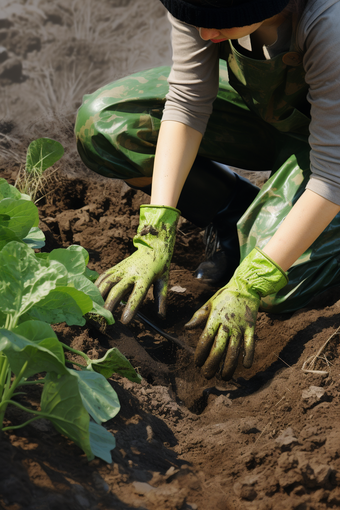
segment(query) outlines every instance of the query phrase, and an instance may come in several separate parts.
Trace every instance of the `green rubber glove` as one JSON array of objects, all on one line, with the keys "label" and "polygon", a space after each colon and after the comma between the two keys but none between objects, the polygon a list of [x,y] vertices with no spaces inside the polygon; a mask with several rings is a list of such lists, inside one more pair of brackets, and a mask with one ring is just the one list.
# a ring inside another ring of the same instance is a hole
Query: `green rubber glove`
[{"label": "green rubber glove", "polygon": [[154,284],[154,294],[158,307],[158,312],[161,316],[165,316],[167,290],[169,275],[169,270],[175,242],[177,224],[181,211],[171,207],[152,205],[141,205],[140,210],[140,221],[137,233],[132,242],[137,249],[133,254],[102,274],[97,280],[96,284],[104,298],[106,297],[105,307],[112,312],[126,295],[131,293],[120,320],[125,324],[132,320],[152,284]]},{"label": "green rubber glove", "polygon": [[277,292],[288,283],[287,275],[281,268],[259,249],[255,248],[242,262],[227,285],[221,289],[202,307],[196,312],[191,320],[185,326],[190,329],[194,328],[206,322],[205,328],[198,342],[195,355],[195,364],[203,368],[203,373],[206,378],[211,378],[221,369],[221,375],[223,380],[230,380],[237,366],[239,354],[243,343],[244,355],[243,366],[248,368],[252,365],[254,354],[254,337],[256,320],[261,298]]}]

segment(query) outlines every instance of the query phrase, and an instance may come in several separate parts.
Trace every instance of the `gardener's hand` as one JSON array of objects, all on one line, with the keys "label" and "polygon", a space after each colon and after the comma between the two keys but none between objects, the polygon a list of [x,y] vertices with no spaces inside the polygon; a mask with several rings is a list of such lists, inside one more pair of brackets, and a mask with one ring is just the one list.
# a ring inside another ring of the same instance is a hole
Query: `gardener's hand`
[{"label": "gardener's hand", "polygon": [[158,305],[158,314],[165,316],[167,290],[170,266],[176,235],[176,228],[180,212],[176,209],[170,207],[142,205],[140,209],[140,221],[137,233],[133,241],[137,251],[117,265],[103,273],[97,280],[96,284],[105,299],[106,296],[105,307],[112,312],[126,295],[131,293],[122,315],[122,321],[125,325],[133,318],[152,284],[154,284],[154,295]]},{"label": "gardener's hand", "polygon": [[199,340],[195,355],[195,362],[197,366],[203,366],[203,373],[207,379],[212,378],[221,369],[222,380],[230,380],[237,366],[239,356],[242,346],[244,351],[243,366],[248,368],[252,365],[254,353],[254,336],[256,320],[261,297],[277,292],[287,284],[288,280],[286,273],[259,249],[255,248],[242,262],[227,285],[221,289],[202,307],[196,312],[191,320],[185,326],[190,329],[194,328],[206,322],[205,328]]}]

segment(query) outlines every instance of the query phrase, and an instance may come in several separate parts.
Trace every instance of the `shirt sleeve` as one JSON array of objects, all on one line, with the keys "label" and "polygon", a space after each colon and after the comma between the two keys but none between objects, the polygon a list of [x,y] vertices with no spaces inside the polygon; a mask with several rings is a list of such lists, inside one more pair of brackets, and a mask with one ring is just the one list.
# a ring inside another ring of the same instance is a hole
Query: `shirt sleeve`
[{"label": "shirt sleeve", "polygon": [[311,175],[307,188],[340,206],[340,60],[339,56],[340,40],[339,20],[340,16],[340,2],[333,0],[311,0],[302,18],[300,37],[298,42],[304,51],[304,66],[306,73],[306,81],[309,87],[307,98],[311,106],[311,117],[309,141],[311,149],[310,155]]},{"label": "shirt sleeve", "polygon": [[169,14],[169,18],[172,25],[172,35],[173,65],[168,79],[169,89],[162,119],[180,122],[191,127],[204,134],[212,110],[212,106],[218,92],[219,78],[219,64],[218,45],[208,41],[204,41],[200,38],[197,28],[181,22]]}]

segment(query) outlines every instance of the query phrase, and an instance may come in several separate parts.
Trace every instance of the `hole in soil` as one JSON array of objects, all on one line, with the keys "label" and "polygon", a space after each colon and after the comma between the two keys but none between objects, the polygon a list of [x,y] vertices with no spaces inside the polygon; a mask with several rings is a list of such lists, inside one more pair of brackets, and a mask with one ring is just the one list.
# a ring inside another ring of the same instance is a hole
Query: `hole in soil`
[{"label": "hole in soil", "polygon": [[176,352],[177,354],[177,348],[170,342],[166,340],[160,339],[158,335],[153,336],[153,335],[146,332],[138,335],[137,341],[154,360],[169,365],[174,365],[177,360]]}]

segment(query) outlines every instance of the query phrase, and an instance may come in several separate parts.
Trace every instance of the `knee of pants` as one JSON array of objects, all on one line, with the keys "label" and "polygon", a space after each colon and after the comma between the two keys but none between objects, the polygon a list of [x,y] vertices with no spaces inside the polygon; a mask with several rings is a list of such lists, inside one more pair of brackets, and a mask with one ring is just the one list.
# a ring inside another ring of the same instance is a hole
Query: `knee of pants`
[{"label": "knee of pants", "polygon": [[84,101],[78,112],[75,125],[75,133],[79,155],[87,167],[96,172],[107,177],[125,180],[130,185],[142,188],[150,184],[153,171],[154,157],[163,105],[163,100],[157,97],[144,99],[136,96],[130,82],[130,77],[115,83],[107,85],[90,95],[84,97]]}]

